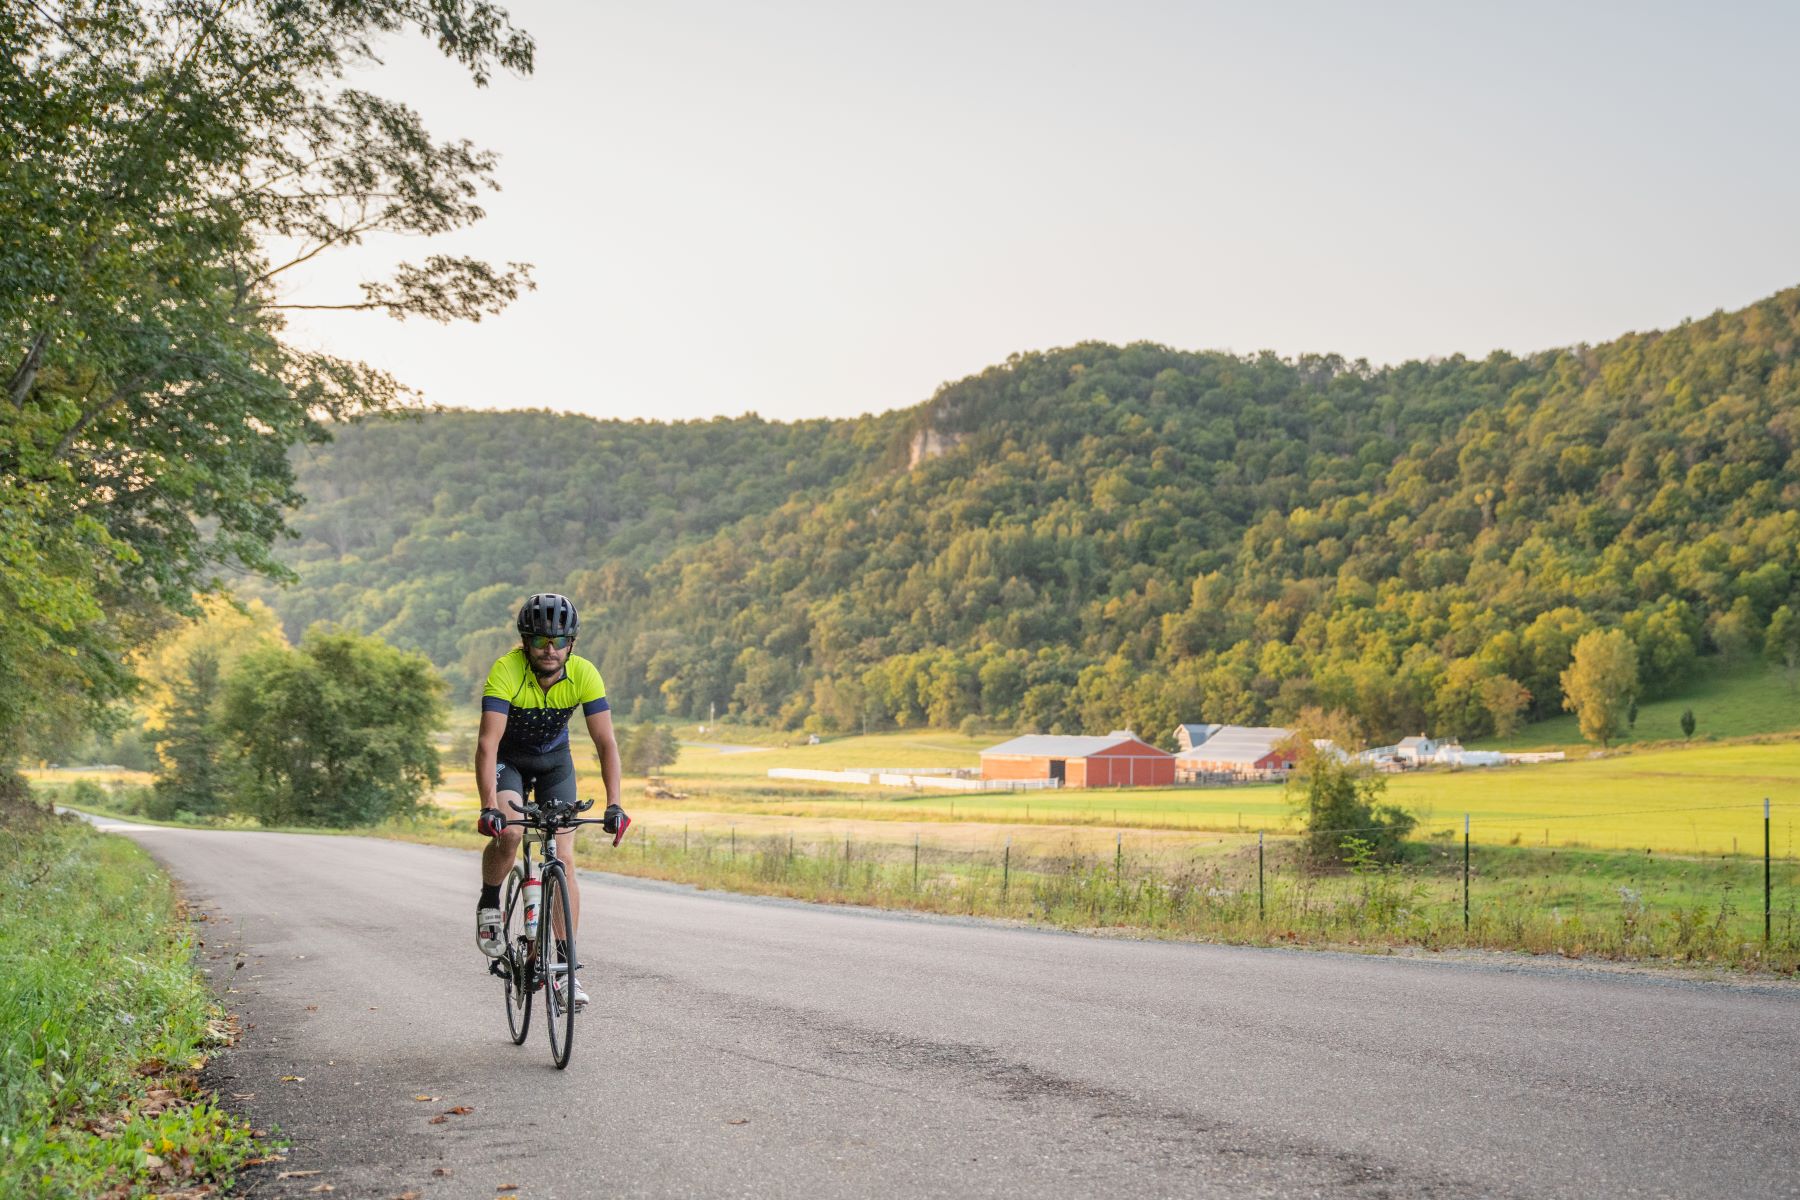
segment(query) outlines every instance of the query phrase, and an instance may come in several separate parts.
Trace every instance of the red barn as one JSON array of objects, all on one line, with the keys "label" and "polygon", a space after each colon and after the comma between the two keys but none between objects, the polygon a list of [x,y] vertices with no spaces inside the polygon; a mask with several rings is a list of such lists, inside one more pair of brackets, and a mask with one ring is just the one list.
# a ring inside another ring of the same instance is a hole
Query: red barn
[{"label": "red barn", "polygon": [[1030,735],[1017,738],[980,752],[983,780],[1059,780],[1064,787],[1169,786],[1175,782],[1175,757],[1139,739],[1131,731],[1116,731],[1104,736],[1068,736]]}]

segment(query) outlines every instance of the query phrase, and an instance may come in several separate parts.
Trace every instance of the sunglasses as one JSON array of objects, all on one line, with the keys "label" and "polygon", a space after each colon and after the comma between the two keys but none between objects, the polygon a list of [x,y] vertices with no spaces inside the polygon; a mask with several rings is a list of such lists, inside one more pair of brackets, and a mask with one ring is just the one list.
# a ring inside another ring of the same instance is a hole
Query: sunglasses
[{"label": "sunglasses", "polygon": [[527,644],[534,649],[556,648],[560,650],[572,644],[573,637],[568,635],[558,636],[533,635],[527,638]]}]

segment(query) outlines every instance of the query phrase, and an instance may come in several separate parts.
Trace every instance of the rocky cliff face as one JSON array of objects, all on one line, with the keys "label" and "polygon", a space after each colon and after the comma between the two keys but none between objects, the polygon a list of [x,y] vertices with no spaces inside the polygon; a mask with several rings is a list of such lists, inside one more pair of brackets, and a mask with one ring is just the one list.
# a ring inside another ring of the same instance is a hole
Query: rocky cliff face
[{"label": "rocky cliff face", "polygon": [[942,455],[960,444],[964,435],[944,432],[928,427],[919,431],[911,440],[908,469],[915,468],[925,461]]}]

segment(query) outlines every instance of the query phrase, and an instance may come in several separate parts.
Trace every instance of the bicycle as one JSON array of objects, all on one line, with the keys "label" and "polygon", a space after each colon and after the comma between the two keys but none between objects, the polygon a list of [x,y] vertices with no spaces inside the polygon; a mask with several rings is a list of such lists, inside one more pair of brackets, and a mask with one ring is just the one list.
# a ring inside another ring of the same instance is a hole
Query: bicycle
[{"label": "bicycle", "polygon": [[[573,805],[507,804],[522,816],[502,819],[501,826],[523,825],[522,854],[508,875],[503,908],[503,953],[489,963],[489,972],[502,979],[509,1030],[515,1045],[523,1045],[529,1032],[534,996],[542,990],[552,1059],[557,1070],[566,1069],[572,1048],[575,1008],[571,996],[573,977],[578,966],[566,870],[556,851],[556,834],[587,824],[605,824],[603,819],[575,816],[594,807],[594,799]],[[534,872],[533,846],[542,846],[541,880]],[[617,846],[630,819],[626,818],[613,841]],[[539,891],[534,911],[531,893],[534,886]],[[563,938],[556,937],[556,928],[564,930]]]}]

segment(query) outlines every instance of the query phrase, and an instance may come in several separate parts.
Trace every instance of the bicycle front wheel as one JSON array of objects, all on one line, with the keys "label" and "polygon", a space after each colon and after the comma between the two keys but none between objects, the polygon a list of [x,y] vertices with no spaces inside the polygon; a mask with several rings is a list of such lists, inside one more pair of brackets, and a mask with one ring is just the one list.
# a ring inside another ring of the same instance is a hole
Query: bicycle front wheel
[{"label": "bicycle front wheel", "polygon": [[[571,907],[566,878],[558,862],[544,872],[543,897],[538,952],[545,965],[545,1014],[554,1065],[559,1070],[566,1068],[572,1048],[575,1008],[572,995],[576,959]],[[559,928],[565,932],[559,939],[554,931]]]},{"label": "bicycle front wheel", "polygon": [[510,1035],[515,1045],[522,1045],[526,1039],[530,1024],[533,994],[527,941],[523,938],[522,890],[523,870],[516,864],[508,876],[503,911],[503,931],[507,977],[503,982],[505,990],[505,1005]]}]

